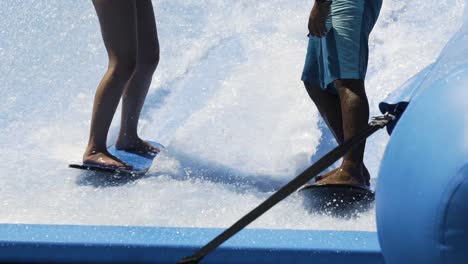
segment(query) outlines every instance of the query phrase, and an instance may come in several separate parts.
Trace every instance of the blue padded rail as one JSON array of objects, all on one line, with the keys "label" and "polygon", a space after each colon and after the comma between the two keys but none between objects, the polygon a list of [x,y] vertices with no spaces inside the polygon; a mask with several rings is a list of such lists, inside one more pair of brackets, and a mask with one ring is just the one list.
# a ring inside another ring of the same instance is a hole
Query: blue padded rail
[{"label": "blue padded rail", "polygon": [[[192,253],[220,233],[221,229],[139,227],[95,226],[35,225],[26,225],[6,224],[0,226],[0,262],[47,263],[84,263],[174,263],[179,259]],[[248,229],[241,232],[203,260],[202,263],[342,263],[376,264],[384,263],[379,247],[376,233],[367,232],[320,231]]]}]

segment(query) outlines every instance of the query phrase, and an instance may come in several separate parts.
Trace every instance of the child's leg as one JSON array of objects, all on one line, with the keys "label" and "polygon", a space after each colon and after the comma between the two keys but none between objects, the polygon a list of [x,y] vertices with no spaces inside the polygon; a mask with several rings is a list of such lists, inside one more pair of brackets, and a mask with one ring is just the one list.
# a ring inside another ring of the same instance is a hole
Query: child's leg
[{"label": "child's leg", "polygon": [[153,74],[159,62],[159,45],[156,24],[152,4],[150,0],[140,0],[136,2],[137,18],[138,46],[138,52],[136,70],[124,92],[122,103],[122,112],[121,127],[116,146],[119,149],[130,151],[145,152],[157,152],[160,151],[138,137],[137,129],[139,117],[150,85],[152,80]]},{"label": "child's leg", "polygon": [[90,136],[88,146],[83,158],[84,163],[94,163],[111,166],[124,166],[122,162],[107,152],[106,144],[108,131],[114,114],[125,87],[135,71],[137,54],[137,37],[136,6],[135,1],[94,0],[93,2],[99,19],[104,43],[108,53],[109,59],[108,69],[99,85],[95,96],[91,123]]}]

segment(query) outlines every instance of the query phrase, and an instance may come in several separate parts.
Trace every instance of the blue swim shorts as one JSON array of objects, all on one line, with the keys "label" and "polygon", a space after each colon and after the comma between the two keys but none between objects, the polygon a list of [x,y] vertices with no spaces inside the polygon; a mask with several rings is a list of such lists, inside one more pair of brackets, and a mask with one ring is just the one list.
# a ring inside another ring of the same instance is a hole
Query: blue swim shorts
[{"label": "blue swim shorts", "polygon": [[328,31],[325,37],[321,38],[310,36],[309,41],[305,64],[301,80],[305,82],[317,85],[330,92],[337,93],[333,83],[336,79],[355,79],[364,80],[366,73],[368,61],[368,43],[369,35],[373,28],[377,20],[382,4],[382,0],[333,0],[330,14],[327,20],[327,27]]}]

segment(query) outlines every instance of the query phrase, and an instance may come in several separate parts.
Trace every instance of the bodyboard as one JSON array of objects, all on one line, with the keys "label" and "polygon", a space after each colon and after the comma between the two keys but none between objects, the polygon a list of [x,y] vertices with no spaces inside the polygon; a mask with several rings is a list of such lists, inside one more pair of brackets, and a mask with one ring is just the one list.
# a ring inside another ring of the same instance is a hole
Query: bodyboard
[{"label": "bodyboard", "polygon": [[[134,168],[132,170],[128,170],[97,165],[85,164],[82,163],[70,164],[69,167],[72,168],[91,171],[105,172],[118,175],[139,176],[144,175],[150,168],[157,154],[151,154],[132,152],[123,151],[116,149],[114,145],[113,145],[108,148],[109,153],[113,155],[121,160],[127,164],[132,166]],[[148,142],[153,146],[161,150],[165,148],[161,144],[154,142]]]},{"label": "bodyboard", "polygon": [[319,185],[309,184],[300,189],[299,192],[304,195],[304,205],[310,212],[330,215],[334,217],[347,218],[356,216],[360,213],[367,211],[371,208],[375,198],[375,193],[366,188],[348,185],[331,184],[327,185]]}]

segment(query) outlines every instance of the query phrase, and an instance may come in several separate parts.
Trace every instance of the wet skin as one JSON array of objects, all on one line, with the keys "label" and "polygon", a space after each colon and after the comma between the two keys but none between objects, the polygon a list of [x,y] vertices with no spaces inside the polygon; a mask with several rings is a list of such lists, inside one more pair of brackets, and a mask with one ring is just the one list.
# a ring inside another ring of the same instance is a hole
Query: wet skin
[{"label": "wet skin", "polygon": [[326,21],[330,12],[331,8],[331,3],[327,3],[319,1],[315,1],[314,5],[311,11],[309,18],[308,26],[309,32],[310,35],[318,37],[322,37],[326,35],[327,31],[326,26]]},{"label": "wet skin", "polygon": [[[339,167],[321,175],[319,175],[316,177],[315,178],[316,182],[318,182],[336,173],[339,169]],[[361,172],[363,175],[366,181],[366,183],[365,183],[367,187],[370,187],[370,174],[368,170],[363,163],[362,171]]]},{"label": "wet skin", "polygon": [[[307,83],[305,83],[306,88],[309,95],[317,107],[321,115],[332,132],[337,142],[340,144],[354,136],[361,131],[367,126],[369,117],[369,107],[363,80],[345,79],[334,81],[334,85],[338,93],[338,95],[322,90],[320,86]],[[342,164],[338,168],[318,177],[316,185],[333,184],[345,184],[363,187],[368,187],[370,184],[370,176],[368,171],[363,162],[363,158],[365,146],[364,142],[343,156]],[[330,11],[330,3],[322,0],[317,0],[314,5],[311,11],[308,24],[309,34],[320,38],[327,34],[326,21]]]},{"label": "wet skin", "polygon": [[116,142],[116,149],[134,152],[154,154],[159,152],[159,150],[140,138],[137,132],[138,120],[155,70],[159,61],[159,45],[156,24],[151,0],[132,0],[124,1],[102,0],[93,0],[93,4],[97,13],[103,39],[109,58],[108,68],[97,89],[94,101],[89,140],[86,150],[83,156],[83,162],[89,164],[95,164],[128,169],[132,169],[130,166],[108,153],[106,144],[108,131],[120,99],[122,99],[122,111],[120,132]]},{"label": "wet skin", "polygon": [[[367,126],[369,115],[369,107],[363,81],[359,80],[338,80],[334,82],[338,95],[323,90],[318,86],[305,83],[306,89],[335,138],[338,143],[340,144],[349,139],[361,131]],[[363,158],[365,146],[365,142],[346,154],[340,167],[323,175],[318,178],[316,184],[346,184],[364,187],[369,186],[370,176],[363,162]]]}]

